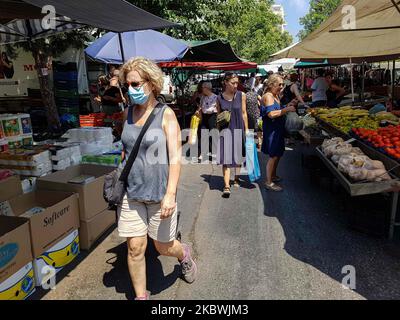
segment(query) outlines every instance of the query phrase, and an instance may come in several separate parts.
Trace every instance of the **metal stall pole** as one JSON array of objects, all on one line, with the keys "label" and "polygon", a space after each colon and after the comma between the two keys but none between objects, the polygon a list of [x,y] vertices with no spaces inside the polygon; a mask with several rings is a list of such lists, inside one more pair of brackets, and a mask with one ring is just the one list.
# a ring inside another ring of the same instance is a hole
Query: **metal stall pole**
[{"label": "metal stall pole", "polygon": [[394,106],[395,96],[395,80],[396,74],[395,70],[396,66],[396,60],[393,60],[393,64],[392,77],[392,107]]},{"label": "metal stall pole", "polygon": [[350,71],[351,77],[351,84],[352,98],[353,106],[355,102],[354,93],[354,85],[353,70],[352,58],[350,58],[350,63],[351,73]]},{"label": "metal stall pole", "polygon": [[391,215],[390,225],[389,238],[391,240],[393,240],[394,236],[395,227],[400,226],[400,223],[399,223],[396,222],[398,205],[399,192],[393,192],[392,198]]},{"label": "metal stall pole", "polygon": [[363,104],[365,101],[365,62],[363,62],[361,67],[361,71],[362,75],[361,76],[362,81],[361,86],[361,93],[360,100]]}]

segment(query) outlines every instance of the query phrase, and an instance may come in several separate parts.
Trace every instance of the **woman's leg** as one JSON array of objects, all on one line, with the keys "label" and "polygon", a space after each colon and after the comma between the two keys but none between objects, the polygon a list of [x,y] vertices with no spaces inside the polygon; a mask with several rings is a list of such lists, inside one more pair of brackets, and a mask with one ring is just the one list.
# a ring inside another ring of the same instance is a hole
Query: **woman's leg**
[{"label": "woman's leg", "polygon": [[168,243],[164,243],[154,240],[154,243],[157,250],[161,255],[170,257],[174,257],[181,261],[184,259],[184,250],[182,245],[179,241],[175,240],[173,241]]},{"label": "woman's leg", "polygon": [[273,180],[275,178],[277,178],[277,169],[281,158],[279,157],[277,157],[275,161],[273,170],[272,175]]},{"label": "woman's leg", "polygon": [[225,166],[223,166],[223,174],[224,178],[225,188],[230,188],[230,176],[231,176],[230,172],[230,168],[229,168]]},{"label": "woman's leg", "polygon": [[268,185],[271,185],[273,181],[273,176],[275,168],[275,163],[277,162],[277,158],[275,157],[270,157],[267,163],[267,181],[266,181]]},{"label": "woman's leg", "polygon": [[143,236],[145,237],[129,238],[127,239],[128,249],[128,265],[129,271],[134,289],[137,297],[145,297],[147,293],[146,290],[146,270],[145,253],[147,246],[147,236]]}]

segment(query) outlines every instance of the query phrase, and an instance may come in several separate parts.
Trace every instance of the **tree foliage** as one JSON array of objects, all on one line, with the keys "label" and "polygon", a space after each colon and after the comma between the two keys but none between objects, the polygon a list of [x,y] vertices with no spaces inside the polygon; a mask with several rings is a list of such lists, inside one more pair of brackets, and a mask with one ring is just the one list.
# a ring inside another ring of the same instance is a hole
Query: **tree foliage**
[{"label": "tree foliage", "polygon": [[241,57],[259,63],[265,62],[271,54],[287,46],[292,42],[292,38],[287,32],[281,33],[279,26],[282,22],[280,17],[271,12],[272,0],[199,0],[195,1],[179,0],[175,1],[153,0],[130,1],[146,10],[171,21],[182,23],[182,28],[176,28],[165,30],[168,34],[179,39],[188,40],[210,40],[220,38],[229,41],[237,54]]},{"label": "tree foliage", "polygon": [[341,0],[311,0],[309,13],[307,15],[300,19],[300,23],[303,27],[298,36],[302,40],[319,27],[324,21],[328,19],[331,14],[337,9],[341,2]]}]

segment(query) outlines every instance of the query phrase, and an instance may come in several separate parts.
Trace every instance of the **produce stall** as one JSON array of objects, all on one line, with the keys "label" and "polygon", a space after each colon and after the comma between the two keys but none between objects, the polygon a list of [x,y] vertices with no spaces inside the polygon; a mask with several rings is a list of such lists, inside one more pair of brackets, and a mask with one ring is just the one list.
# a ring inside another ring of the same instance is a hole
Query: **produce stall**
[{"label": "produce stall", "polygon": [[398,202],[400,181],[397,174],[400,167],[400,164],[392,162],[385,162],[372,159],[377,159],[377,154],[375,150],[367,147],[360,142],[354,139],[345,142],[342,138],[332,138],[334,139],[324,141],[323,145],[316,149],[317,154],[327,167],[349,194],[353,197],[357,196],[392,192],[392,200],[390,212],[390,216],[389,239],[393,239],[395,228],[400,226],[397,215]]},{"label": "produce stall", "polygon": [[[353,197],[383,193],[392,193],[390,215],[389,238],[393,239],[395,228],[400,226],[398,214],[398,200],[400,185],[400,130],[399,119],[392,114],[385,111],[379,111],[379,108],[368,110],[348,106],[343,108],[329,109],[321,108],[309,109],[308,114],[315,118],[315,124],[307,117],[305,122],[306,128],[300,133],[308,145],[315,147],[316,154],[348,193]],[[333,139],[327,139],[326,135]],[[324,141],[321,135],[325,136]]]}]

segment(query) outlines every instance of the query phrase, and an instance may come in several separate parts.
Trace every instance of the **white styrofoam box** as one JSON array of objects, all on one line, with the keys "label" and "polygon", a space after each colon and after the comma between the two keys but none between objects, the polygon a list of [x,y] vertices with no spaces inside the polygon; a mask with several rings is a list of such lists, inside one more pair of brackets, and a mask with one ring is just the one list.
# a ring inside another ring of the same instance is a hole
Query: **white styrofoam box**
[{"label": "white styrofoam box", "polygon": [[82,157],[80,153],[78,154],[80,155],[73,155],[71,158],[71,165],[79,165],[82,161]]},{"label": "white styrofoam box", "polygon": [[93,128],[78,128],[69,130],[67,134],[70,142],[84,142],[88,143],[95,142],[109,142],[109,141],[113,142],[112,128],[95,127]]},{"label": "white styrofoam box", "polygon": [[84,155],[98,155],[106,153],[111,151],[113,146],[112,147],[112,143],[94,142],[95,143],[89,143],[81,144],[81,154]]},{"label": "white styrofoam box", "polygon": [[25,179],[21,181],[23,192],[24,194],[28,193],[33,192],[36,190],[36,182],[37,178],[35,177],[31,177],[26,179]]},{"label": "white styrofoam box", "polygon": [[46,252],[44,253],[38,258],[33,261],[33,265],[35,276],[36,282],[36,286],[41,286],[43,282],[47,282],[52,275],[44,267],[48,266],[54,268],[56,274],[72,262],[80,253],[79,240],[79,233],[77,229],[70,234],[59,242]]},{"label": "white styrofoam box", "polygon": [[9,278],[0,284],[0,300],[24,300],[26,299],[35,292],[35,282],[33,266],[32,262],[30,262]]}]

